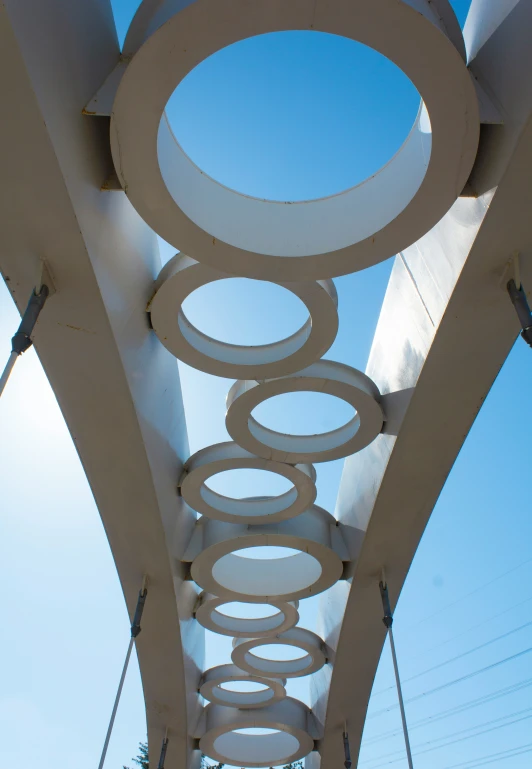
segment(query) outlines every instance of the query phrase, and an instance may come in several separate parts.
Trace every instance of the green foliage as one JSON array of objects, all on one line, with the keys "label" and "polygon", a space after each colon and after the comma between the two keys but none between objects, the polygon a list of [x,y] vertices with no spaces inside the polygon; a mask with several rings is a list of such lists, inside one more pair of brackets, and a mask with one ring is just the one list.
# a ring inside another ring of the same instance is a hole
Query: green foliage
[{"label": "green foliage", "polygon": [[[148,746],[147,742],[141,742],[139,745],[139,755],[131,760],[141,769],[149,769]],[[207,757],[202,752],[201,759],[200,769],[224,769],[224,763],[209,763]],[[298,761],[286,765],[281,769],[303,769],[303,761]],[[130,769],[124,766],[123,769]]]},{"label": "green foliage", "polygon": [[[141,769],[149,769],[148,745],[147,742],[139,742],[139,755],[131,760]],[[123,769],[130,769],[124,766]]]}]

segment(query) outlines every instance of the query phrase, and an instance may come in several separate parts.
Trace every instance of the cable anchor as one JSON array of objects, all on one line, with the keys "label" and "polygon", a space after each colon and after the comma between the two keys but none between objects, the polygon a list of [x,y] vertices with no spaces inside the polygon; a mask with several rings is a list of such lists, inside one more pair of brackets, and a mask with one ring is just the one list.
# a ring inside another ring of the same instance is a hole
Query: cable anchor
[{"label": "cable anchor", "polygon": [[387,630],[390,644],[400,710],[406,751],[409,769],[413,769],[413,764],[403,699],[395,646],[392,628],[393,620],[388,591],[388,587],[383,573],[382,579],[379,583],[379,585],[384,615],[382,620]]},{"label": "cable anchor", "polygon": [[345,724],[343,735],[343,739],[344,755],[345,759],[344,764],[345,769],[351,769],[352,764],[350,752],[350,748],[348,735],[347,728],[347,724]]},{"label": "cable anchor", "polygon": [[22,354],[33,344],[31,336],[40,313],[49,295],[49,290],[47,286],[43,284],[37,294],[36,289],[33,290],[17,331],[12,338],[12,350],[4,370],[0,378],[0,396],[3,391],[17,359]]},{"label": "cable anchor", "polygon": [[167,749],[169,740],[167,736],[165,736],[162,743],[160,757],[157,769],[164,769],[164,765],[166,756]]},{"label": "cable anchor", "polygon": [[507,290],[518,317],[521,327],[521,337],[526,341],[528,345],[532,347],[532,313],[529,306],[525,292],[522,285],[517,286],[515,279],[511,278],[507,284]]},{"label": "cable anchor", "polygon": [[123,687],[128,667],[133,647],[135,640],[141,631],[141,620],[147,595],[146,578],[144,578],[141,589],[139,592],[137,603],[131,627],[131,635],[118,687],[104,744],[99,764],[97,769],[103,769],[107,751]]},{"label": "cable anchor", "polygon": [[147,595],[147,588],[145,587],[139,591],[139,594],[136,608],[133,620],[131,626],[131,637],[135,639],[137,638],[141,631],[141,625],[140,625],[145,604]]}]

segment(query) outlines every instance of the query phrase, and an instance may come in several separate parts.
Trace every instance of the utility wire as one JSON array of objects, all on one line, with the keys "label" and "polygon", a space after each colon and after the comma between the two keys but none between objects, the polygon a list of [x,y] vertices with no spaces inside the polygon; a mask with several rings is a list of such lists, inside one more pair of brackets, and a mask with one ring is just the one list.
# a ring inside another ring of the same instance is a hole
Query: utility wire
[{"label": "utility wire", "polygon": [[[482,668],[478,669],[458,678],[414,696],[405,701],[408,704],[414,702],[435,693],[446,689],[461,682],[475,677],[506,663],[524,656],[532,652],[532,646],[528,648],[502,659]],[[398,707],[395,703],[391,705],[369,714],[368,713],[367,720],[374,718]]]},{"label": "utility wire", "polygon": [[480,622],[470,627],[456,635],[421,652],[419,656],[425,656],[455,640],[462,637],[484,625],[512,611],[516,608],[518,608],[531,601],[532,601],[532,596],[515,604],[501,612],[486,618]]},{"label": "utility wire", "polygon": [[[469,710],[510,695],[525,688],[532,686],[532,678],[529,678],[515,684],[497,690],[487,695],[460,704],[453,707],[411,723],[409,731],[429,725]],[[380,733],[368,739],[364,739],[364,745],[370,745],[396,735],[400,734],[400,729],[395,728],[384,732]]]},{"label": "utility wire", "polygon": [[439,609],[435,612],[422,619],[414,625],[410,625],[410,629],[414,629],[428,621],[436,616],[460,603],[471,596],[483,590],[503,578],[516,571],[525,565],[532,562],[532,558],[531,558],[524,561],[500,575],[481,585],[468,593],[463,595],[456,600]]},{"label": "utility wire", "polygon": [[508,749],[500,752],[489,754],[486,756],[473,759],[446,767],[446,769],[474,769],[474,767],[483,766],[499,761],[505,758],[510,758],[527,753],[532,751],[532,742],[524,745]]},{"label": "utility wire", "polygon": [[[513,720],[507,723],[478,731],[474,734],[460,737],[457,739],[451,740],[440,745],[430,747],[414,753],[415,756],[421,755],[450,746],[451,745],[481,736],[509,726],[532,718],[532,714],[530,714]],[[379,769],[382,767],[390,765],[402,760],[403,756],[402,755],[390,761],[388,761],[372,766],[371,769]],[[395,754],[399,752],[403,753],[402,749],[401,751],[396,751]],[[532,710],[532,708],[530,708],[526,710]],[[382,756],[379,758],[383,758],[386,756]],[[380,759],[372,759],[376,761]]]},{"label": "utility wire", "polygon": [[[480,735],[532,718],[532,706],[512,713],[460,730],[418,744],[413,747],[417,750],[414,755],[421,755]],[[391,761],[386,763],[394,763],[402,758],[404,753],[403,749],[399,749],[368,760],[372,762],[395,756],[400,756],[395,761]],[[444,741],[442,745],[435,745],[435,743]],[[508,719],[515,719],[505,723],[501,724],[502,721],[508,721]],[[429,747],[422,751],[416,749]],[[493,728],[485,729],[485,727],[495,727]],[[460,739],[449,739],[456,737]],[[380,767],[386,764],[379,764]],[[371,769],[378,769],[376,766]],[[473,734],[468,734],[471,732],[476,732]]]},{"label": "utility wire", "polygon": [[[532,620],[522,625],[472,648],[440,663],[405,679],[403,679],[403,683],[407,683],[454,662],[465,657],[490,645],[506,638],[520,631],[532,626]],[[393,685],[381,690],[371,697],[376,696],[387,692],[393,690]]]}]

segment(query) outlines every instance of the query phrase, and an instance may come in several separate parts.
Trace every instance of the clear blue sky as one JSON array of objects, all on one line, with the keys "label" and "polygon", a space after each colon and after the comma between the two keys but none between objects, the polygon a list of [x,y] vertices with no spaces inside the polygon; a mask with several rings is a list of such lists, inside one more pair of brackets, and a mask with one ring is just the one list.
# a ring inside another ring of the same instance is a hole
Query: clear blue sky
[{"label": "clear blue sky", "polygon": [[[3,657],[0,714],[3,727],[2,756],[4,766],[71,767],[93,769],[97,763],[129,635],[128,621],[110,551],[88,485],[51,390],[33,349],[19,361],[0,404],[1,559],[5,588],[0,643]],[[438,720],[436,715],[532,677],[532,652],[434,693],[433,689],[532,647],[532,568],[529,475],[529,448],[532,419],[526,396],[532,376],[532,353],[518,340],[471,433],[442,494],[415,559],[396,613],[396,639],[407,700],[427,694],[407,704],[410,724],[432,717],[412,730],[414,753],[452,743],[415,757],[415,769],[449,769],[456,764],[532,742],[531,717],[531,685]],[[193,159],[215,178],[245,192],[278,199],[302,199],[332,193],[363,179],[389,158],[409,130],[419,103],[412,85],[382,57],[351,42],[315,33],[285,33],[252,39],[220,53],[188,76],[170,102],[169,112],[176,134]],[[188,300],[186,312],[204,331],[237,343],[259,343],[278,338],[305,319],[297,299],[270,284],[235,279],[199,291]],[[327,357],[364,369],[390,270],[390,261],[365,272],[335,280],[339,294],[340,332]],[[384,651],[370,706],[361,765],[364,769],[406,768],[400,734],[391,734],[399,724],[388,648]],[[224,408],[230,381],[207,376],[180,364],[191,450],[225,439]],[[138,741],[145,736],[145,717],[137,663],[130,668],[106,765],[118,769],[135,754]],[[314,426],[323,431],[344,417],[342,406],[311,395],[270,402],[260,416],[271,425],[295,431]],[[319,504],[333,512],[343,462],[318,465]],[[6,288],[0,285],[0,361],[7,358],[10,338],[19,322]],[[207,666],[229,661],[230,639],[209,637]],[[121,39],[135,9],[137,0],[115,0],[114,7]],[[257,477],[241,475],[236,481],[241,496],[259,493]],[[531,753],[496,763],[507,769],[530,767]],[[302,603],[302,625],[314,628],[316,601]],[[306,700],[307,680],[292,682],[288,691]],[[463,24],[469,1],[453,3]],[[235,479],[219,478],[220,487],[235,493]],[[269,302],[276,301],[277,314],[266,321]],[[165,260],[174,252],[162,243]],[[464,654],[508,632],[506,637]],[[451,663],[412,678],[455,657]]]}]

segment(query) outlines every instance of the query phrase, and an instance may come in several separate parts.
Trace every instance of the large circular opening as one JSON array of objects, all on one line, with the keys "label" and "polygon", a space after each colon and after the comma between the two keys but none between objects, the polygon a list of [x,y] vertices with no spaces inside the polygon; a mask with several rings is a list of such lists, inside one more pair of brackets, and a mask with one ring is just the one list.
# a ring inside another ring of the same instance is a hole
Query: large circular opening
[{"label": "large circular opening", "polygon": [[262,763],[267,760],[273,764],[286,759],[295,753],[299,748],[299,740],[291,734],[277,730],[256,727],[236,730],[221,735],[214,740],[214,748],[218,754],[228,758],[233,765],[244,766],[249,763]]},{"label": "large circular opening", "polygon": [[[294,486],[289,480],[280,474],[258,469],[241,469],[229,470],[218,473],[208,478],[204,485],[210,490],[228,497],[237,498],[268,496],[278,496],[291,490]],[[238,494],[235,494],[235,489],[238,489]]]},{"label": "large circular opening", "polygon": [[[217,560],[212,568],[213,579],[224,588],[239,593],[244,593],[251,597],[290,595],[306,589],[315,584],[321,575],[322,569],[318,560],[308,553],[297,551],[297,554],[286,557],[260,558],[249,558],[238,556],[239,550],[223,556]],[[266,545],[264,549],[270,553],[274,548]]]},{"label": "large circular opening", "polygon": [[393,157],[405,140],[415,120],[420,100],[417,90],[397,66],[373,49],[344,37],[312,31],[290,31],[258,35],[222,49],[201,63],[184,78],[168,102],[166,112],[175,136],[185,152],[200,169],[220,183],[247,195],[279,201],[299,201],[329,196],[356,185],[374,174]]},{"label": "large circular opening", "polygon": [[257,546],[238,550],[233,552],[232,554],[241,558],[250,559],[266,560],[275,559],[282,559],[298,555],[300,551],[288,547],[278,546]]},{"label": "large circular opening", "polygon": [[232,619],[257,619],[271,617],[276,615],[280,612],[278,608],[269,604],[255,604],[236,602],[228,602],[217,607],[217,612]]},{"label": "large circular opening", "polygon": [[266,660],[277,661],[285,661],[298,660],[308,656],[308,652],[305,650],[295,646],[287,644],[265,644],[254,647],[252,654],[256,657],[259,657]]},{"label": "large circular opening", "polygon": [[356,413],[352,405],[337,397],[324,393],[305,391],[283,393],[267,399],[257,405],[251,415],[263,426],[280,433],[299,436],[316,435],[329,432],[340,428],[353,419]]},{"label": "large circular opening", "polygon": [[243,693],[254,693],[267,691],[270,687],[267,685],[253,681],[239,680],[237,681],[228,681],[218,684],[219,688],[230,692]]},{"label": "large circular opening", "polygon": [[187,319],[202,333],[218,341],[243,346],[255,346],[275,343],[292,335],[304,325],[308,318],[308,312],[303,302],[289,290],[273,283],[243,278],[230,278],[208,283],[194,291],[183,301],[182,309]]}]

